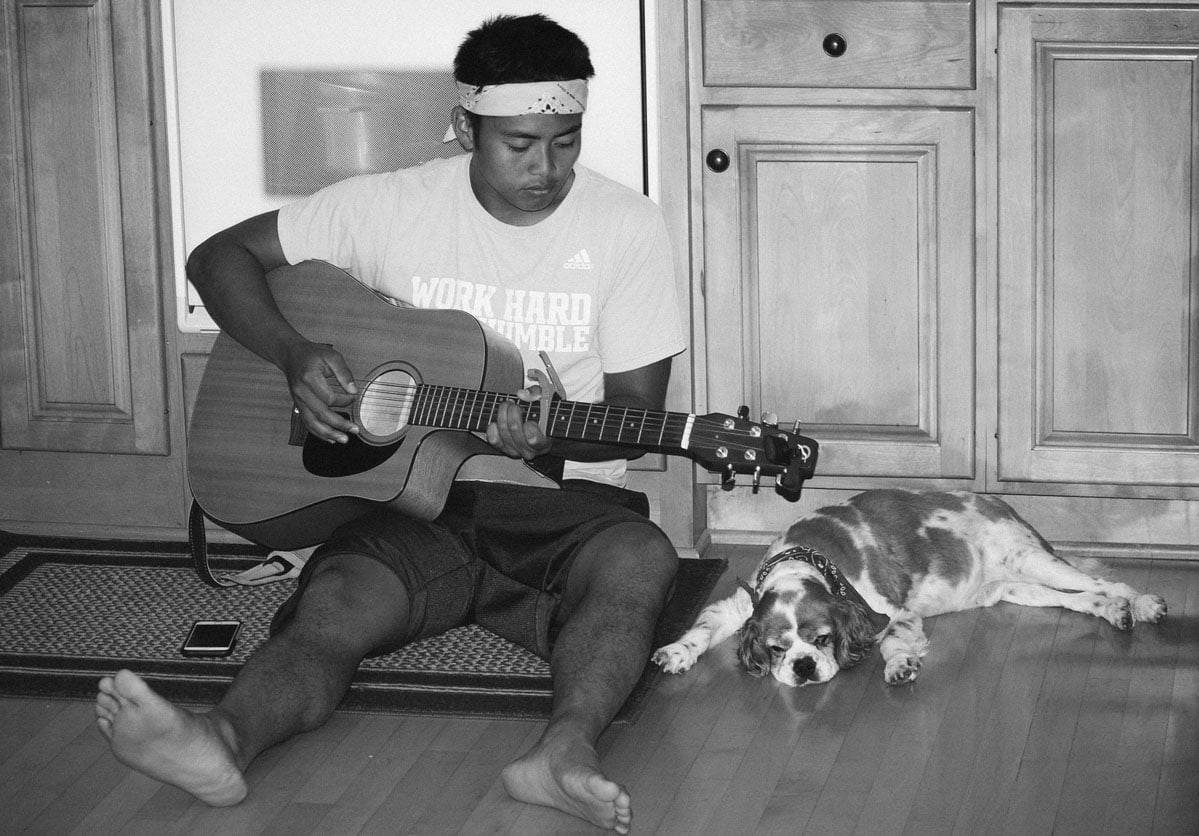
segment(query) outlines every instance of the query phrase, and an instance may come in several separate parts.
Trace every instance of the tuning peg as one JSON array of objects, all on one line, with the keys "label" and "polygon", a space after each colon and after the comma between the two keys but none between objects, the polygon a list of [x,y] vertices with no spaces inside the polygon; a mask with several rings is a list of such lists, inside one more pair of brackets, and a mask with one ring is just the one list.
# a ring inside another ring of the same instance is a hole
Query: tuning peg
[{"label": "tuning peg", "polygon": [[749,407],[746,405],[742,405],[738,408],[737,413],[738,417],[744,420],[748,418],[749,412]]},{"label": "tuning peg", "polygon": [[801,429],[801,421],[796,418],[792,431],[793,434],[799,434]]},{"label": "tuning peg", "polygon": [[756,467],[753,474],[752,481],[752,493],[756,495],[759,491],[760,485],[761,469],[760,467]]},{"label": "tuning peg", "polygon": [[776,491],[789,501],[794,502],[799,499],[805,479],[801,475],[798,470],[788,467],[776,479]]},{"label": "tuning peg", "polygon": [[761,423],[766,426],[774,428],[778,426],[779,420],[777,414],[773,412],[767,411],[762,413],[761,419]]},{"label": "tuning peg", "polygon": [[732,491],[736,484],[735,473],[731,465],[729,465],[726,469],[722,471],[721,486],[722,490],[728,491]]}]

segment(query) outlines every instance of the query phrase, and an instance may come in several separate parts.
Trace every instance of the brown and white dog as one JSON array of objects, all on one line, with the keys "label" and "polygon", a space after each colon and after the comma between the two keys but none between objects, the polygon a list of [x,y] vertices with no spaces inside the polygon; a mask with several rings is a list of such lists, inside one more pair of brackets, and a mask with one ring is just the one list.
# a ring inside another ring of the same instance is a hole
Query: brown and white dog
[{"label": "brown and white dog", "polygon": [[915,680],[928,644],[921,625],[924,617],[1007,602],[1031,606],[1056,606],[1101,617],[1122,631],[1139,622],[1157,623],[1166,615],[1166,603],[1159,595],[1141,594],[1127,585],[1091,577],[1055,555],[1044,539],[1001,499],[967,492],[920,492],[874,489],[803,516],[769,547],[751,585],[743,583],[732,596],[704,608],[693,627],[676,642],[655,650],[653,661],[672,674],[688,670],[705,651],[741,630],[738,658],[753,676],[769,674],[790,687],[828,681],[840,670],[861,661],[877,643],[885,661],[884,679],[891,685]]}]

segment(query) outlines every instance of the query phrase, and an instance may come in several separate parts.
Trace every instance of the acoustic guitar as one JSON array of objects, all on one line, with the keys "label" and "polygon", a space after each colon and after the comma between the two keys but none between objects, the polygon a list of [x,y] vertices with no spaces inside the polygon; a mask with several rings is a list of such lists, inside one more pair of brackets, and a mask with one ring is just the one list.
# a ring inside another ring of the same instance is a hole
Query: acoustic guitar
[{"label": "acoustic guitar", "polygon": [[[473,477],[557,487],[523,462],[500,454],[482,438],[497,405],[527,384],[522,356],[516,346],[466,312],[396,307],[343,271],[324,262],[312,261],[271,271],[266,278],[281,313],[306,338],[335,346],[359,378],[356,400],[346,413],[361,429],[347,444],[329,444],[308,433],[293,409],[290,393],[278,369],[221,333],[209,357],[191,417],[188,442],[188,474],[194,498],[206,516],[232,532],[272,549],[298,548],[323,542],[336,527],[384,503],[405,514],[429,520],[440,513],[451,484],[466,463]],[[542,421],[550,437],[611,444],[691,458],[710,471],[721,473],[727,488],[741,475],[774,477],[780,493],[794,499],[815,468],[819,447],[813,439],[747,420],[743,415],[697,415],[555,399],[544,402],[520,402],[526,420]]]}]

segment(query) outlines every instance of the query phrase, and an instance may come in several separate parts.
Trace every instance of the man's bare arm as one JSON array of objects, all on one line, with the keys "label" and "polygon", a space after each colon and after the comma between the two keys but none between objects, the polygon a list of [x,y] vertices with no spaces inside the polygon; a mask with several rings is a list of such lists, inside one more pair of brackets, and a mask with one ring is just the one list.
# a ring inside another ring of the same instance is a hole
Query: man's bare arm
[{"label": "man's bare arm", "polygon": [[266,273],[287,263],[278,236],[276,211],[255,216],[216,234],[197,246],[187,261],[187,275],[200,294],[214,321],[233,339],[283,371],[287,385],[309,431],[326,441],[345,442],[356,427],[338,412],[351,403],[356,390],[351,372],[341,355],[330,346],[309,341],[292,327],[278,310],[266,280]]},{"label": "man's bare arm", "polygon": [[280,314],[270,293],[265,277],[267,272],[286,263],[277,234],[277,212],[272,211],[253,217],[215,234],[197,246],[189,256],[186,267],[188,278],[199,292],[209,313],[221,328],[240,343],[268,361],[282,367],[288,343],[302,339]]}]

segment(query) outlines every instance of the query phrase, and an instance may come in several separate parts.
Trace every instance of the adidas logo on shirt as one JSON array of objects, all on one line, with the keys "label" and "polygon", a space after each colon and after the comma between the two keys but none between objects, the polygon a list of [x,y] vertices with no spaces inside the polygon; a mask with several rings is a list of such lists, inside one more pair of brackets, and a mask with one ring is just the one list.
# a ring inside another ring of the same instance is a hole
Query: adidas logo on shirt
[{"label": "adidas logo on shirt", "polygon": [[581,249],[569,259],[563,263],[563,268],[573,270],[591,270],[593,265],[589,255],[585,249]]}]

